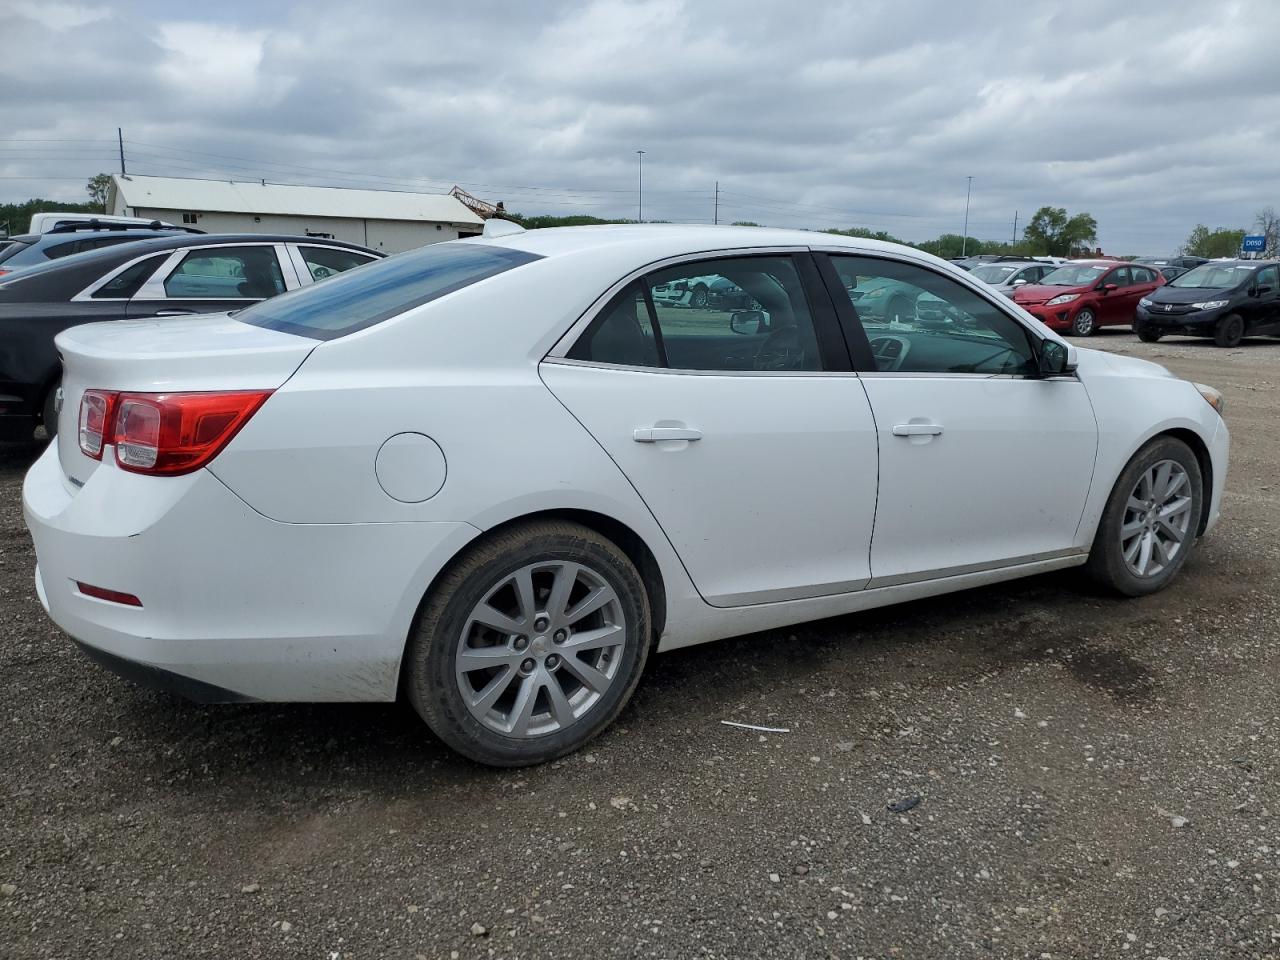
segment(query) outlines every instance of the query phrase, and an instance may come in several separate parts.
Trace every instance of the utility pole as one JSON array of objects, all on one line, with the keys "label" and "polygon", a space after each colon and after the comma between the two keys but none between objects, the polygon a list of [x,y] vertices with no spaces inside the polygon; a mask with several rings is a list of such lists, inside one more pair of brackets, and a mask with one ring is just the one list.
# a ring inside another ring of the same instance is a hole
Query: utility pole
[{"label": "utility pole", "polygon": [[125,158],[123,147],[122,129],[118,127],[118,139],[120,166],[120,172],[122,176],[126,174]]},{"label": "utility pole", "polygon": [[638,206],[638,222],[643,224],[643,160],[644,150],[636,150],[639,160],[639,183]]},{"label": "utility pole", "polygon": [[965,208],[964,227],[962,237],[962,257],[966,255],[967,251],[967,239],[969,210],[972,180],[973,176],[967,176],[966,204]]},{"label": "utility pole", "polygon": [[1013,230],[1011,244],[1017,244],[1017,226],[1019,214],[1019,211],[1015,210],[1015,215],[1013,223]]},{"label": "utility pole", "polygon": [[718,225],[718,202],[719,194],[718,179],[715,183],[715,201],[713,219],[713,225]]}]

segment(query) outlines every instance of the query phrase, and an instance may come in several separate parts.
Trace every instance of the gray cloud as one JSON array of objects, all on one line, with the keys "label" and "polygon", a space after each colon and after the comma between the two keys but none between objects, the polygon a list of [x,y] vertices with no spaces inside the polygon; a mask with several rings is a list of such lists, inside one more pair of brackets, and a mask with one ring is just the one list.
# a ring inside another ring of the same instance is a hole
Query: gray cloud
[{"label": "gray cloud", "polygon": [[1280,79],[1271,38],[1280,33],[1280,5],[1170,1],[1117,12],[1113,3],[792,3],[733,0],[599,0],[587,3],[374,3],[220,4],[216,11],[151,2],[12,2],[3,77],[7,124],[0,140],[0,199],[80,198],[86,176],[112,167],[114,128],[124,126],[131,171],[439,191],[455,182],[518,211],[635,215],[637,148],[645,149],[645,217],[709,221],[714,181],[721,183],[721,218],[811,227],[864,225],[916,240],[961,229],[966,175],[975,177],[969,233],[990,239],[1010,237],[1013,219],[1047,203],[1094,213],[1108,251],[1170,252],[1196,223],[1248,227],[1258,207],[1280,204]]}]

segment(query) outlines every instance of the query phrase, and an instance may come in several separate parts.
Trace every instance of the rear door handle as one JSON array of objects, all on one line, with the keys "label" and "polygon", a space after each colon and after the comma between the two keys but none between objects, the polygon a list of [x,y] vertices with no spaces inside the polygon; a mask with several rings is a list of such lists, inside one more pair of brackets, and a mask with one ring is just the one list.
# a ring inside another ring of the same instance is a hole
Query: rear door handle
[{"label": "rear door handle", "polygon": [[909,423],[892,426],[892,432],[894,436],[910,437],[915,436],[935,436],[943,434],[943,428],[940,424],[924,423]]},{"label": "rear door handle", "polygon": [[694,441],[702,439],[701,431],[694,429],[682,427],[656,427],[638,428],[633,431],[633,438],[636,442],[649,443],[674,440]]},{"label": "rear door handle", "polygon": [[163,317],[172,316],[193,315],[196,311],[189,309],[171,308],[158,310],[154,316]]}]

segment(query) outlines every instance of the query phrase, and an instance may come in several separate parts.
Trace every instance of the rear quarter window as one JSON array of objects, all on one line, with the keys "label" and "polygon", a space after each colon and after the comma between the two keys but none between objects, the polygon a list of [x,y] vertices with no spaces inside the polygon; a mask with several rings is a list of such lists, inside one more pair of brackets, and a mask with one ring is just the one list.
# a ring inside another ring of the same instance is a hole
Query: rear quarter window
[{"label": "rear quarter window", "polygon": [[435,244],[378,261],[247,308],[235,315],[243,323],[321,340],[334,339],[377,324],[440,297],[541,258],[535,254],[497,246],[456,242]]}]

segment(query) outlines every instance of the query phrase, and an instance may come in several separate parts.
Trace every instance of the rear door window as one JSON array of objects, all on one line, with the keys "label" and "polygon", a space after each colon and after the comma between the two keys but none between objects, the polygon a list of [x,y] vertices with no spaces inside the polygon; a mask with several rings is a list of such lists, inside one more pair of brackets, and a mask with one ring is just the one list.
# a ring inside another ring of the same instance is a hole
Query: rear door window
[{"label": "rear door window", "polygon": [[187,253],[164,281],[165,296],[174,299],[261,299],[275,296],[285,291],[283,275],[273,245],[197,249]]},{"label": "rear door window", "polygon": [[400,254],[252,306],[236,315],[237,320],[254,325],[322,340],[334,339],[376,324],[455,291],[542,258],[535,254],[504,247],[469,242],[435,244]]}]

